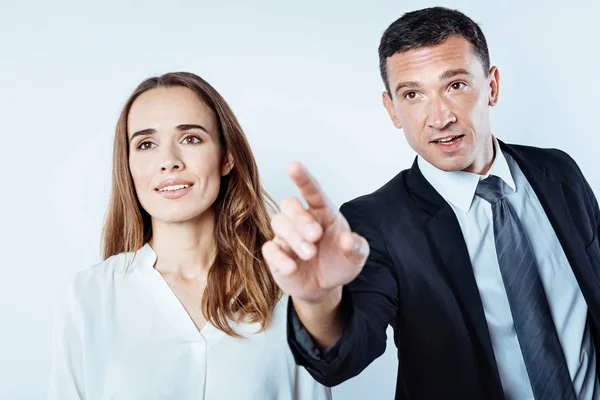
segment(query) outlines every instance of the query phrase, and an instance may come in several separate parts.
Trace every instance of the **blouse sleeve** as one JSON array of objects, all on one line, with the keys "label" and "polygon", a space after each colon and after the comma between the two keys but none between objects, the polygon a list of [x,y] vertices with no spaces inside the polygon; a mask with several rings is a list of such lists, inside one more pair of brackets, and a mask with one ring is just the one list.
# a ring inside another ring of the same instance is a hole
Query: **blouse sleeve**
[{"label": "blouse sleeve", "polygon": [[48,396],[48,400],[85,400],[85,386],[83,370],[82,335],[83,326],[81,310],[76,300],[73,285],[69,287],[66,301],[55,317],[52,336],[52,363]]}]

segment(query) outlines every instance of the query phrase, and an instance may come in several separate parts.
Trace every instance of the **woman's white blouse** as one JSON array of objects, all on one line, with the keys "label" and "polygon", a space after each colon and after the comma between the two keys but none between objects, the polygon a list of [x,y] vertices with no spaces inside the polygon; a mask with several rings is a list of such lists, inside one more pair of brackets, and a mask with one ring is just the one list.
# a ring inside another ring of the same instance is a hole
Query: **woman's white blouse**
[{"label": "woman's white blouse", "polygon": [[179,300],[163,278],[154,268],[156,254],[147,243],[136,254],[130,266],[126,268],[134,253],[123,253],[110,258],[100,264],[79,273],[70,287],[64,312],[56,321],[54,330],[53,359],[49,398],[59,400],[80,399],[150,400],[154,399],[195,400],[238,400],[242,399],[273,400],[301,399],[312,400],[331,399],[331,391],[314,380],[305,369],[296,365],[287,343],[286,326],[286,308],[288,299],[286,295],[276,305],[271,323],[265,331],[257,333],[260,324],[238,323],[231,322],[232,327],[245,338],[230,337],[209,323],[199,332]]}]

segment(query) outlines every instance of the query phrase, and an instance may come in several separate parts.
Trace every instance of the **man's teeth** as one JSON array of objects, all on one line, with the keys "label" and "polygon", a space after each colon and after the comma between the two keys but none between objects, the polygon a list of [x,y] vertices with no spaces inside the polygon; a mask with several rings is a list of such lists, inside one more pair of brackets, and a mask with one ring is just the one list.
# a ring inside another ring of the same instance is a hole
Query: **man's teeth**
[{"label": "man's teeth", "polygon": [[164,191],[173,191],[182,189],[187,188],[190,186],[186,184],[180,184],[182,185],[177,185],[167,186],[160,189],[159,191],[163,192]]},{"label": "man's teeth", "polygon": [[453,137],[452,137],[445,139],[436,140],[435,142],[440,143],[447,143],[457,138],[457,136]]}]

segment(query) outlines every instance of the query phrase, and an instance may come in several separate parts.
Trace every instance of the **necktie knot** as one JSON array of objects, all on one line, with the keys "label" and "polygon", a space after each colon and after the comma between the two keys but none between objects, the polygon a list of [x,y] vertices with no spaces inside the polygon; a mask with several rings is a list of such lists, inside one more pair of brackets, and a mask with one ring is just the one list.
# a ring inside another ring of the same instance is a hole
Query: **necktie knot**
[{"label": "necktie knot", "polygon": [[503,181],[499,177],[491,175],[485,179],[480,181],[476,189],[476,195],[482,198],[492,204],[494,204],[499,201],[505,197]]}]

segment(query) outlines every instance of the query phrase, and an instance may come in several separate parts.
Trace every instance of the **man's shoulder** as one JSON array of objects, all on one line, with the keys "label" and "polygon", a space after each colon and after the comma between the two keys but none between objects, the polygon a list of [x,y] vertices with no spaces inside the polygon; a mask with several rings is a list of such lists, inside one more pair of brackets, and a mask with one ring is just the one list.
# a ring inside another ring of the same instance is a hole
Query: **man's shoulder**
[{"label": "man's shoulder", "polygon": [[565,151],[555,148],[546,148],[522,145],[510,144],[506,144],[503,149],[508,151],[509,154],[517,157],[517,162],[523,160],[536,166],[544,168],[549,175],[566,178],[569,178],[573,173],[580,174],[579,168],[571,156]]},{"label": "man's shoulder", "polygon": [[409,168],[399,173],[378,189],[370,193],[355,198],[345,203],[340,207],[343,214],[354,213],[366,213],[372,216],[377,215],[386,215],[392,206],[396,213],[407,207],[413,203],[412,196],[408,188],[407,181],[408,175],[412,172]]}]

